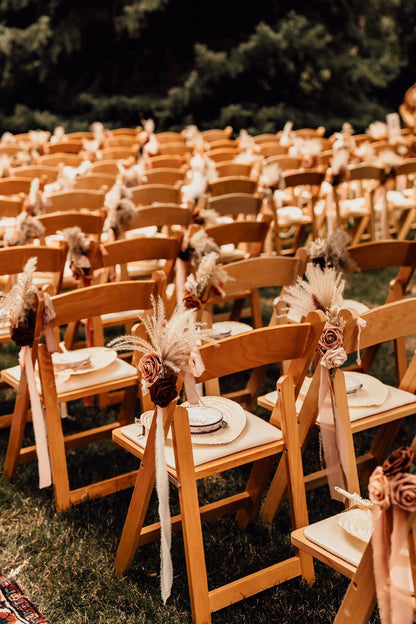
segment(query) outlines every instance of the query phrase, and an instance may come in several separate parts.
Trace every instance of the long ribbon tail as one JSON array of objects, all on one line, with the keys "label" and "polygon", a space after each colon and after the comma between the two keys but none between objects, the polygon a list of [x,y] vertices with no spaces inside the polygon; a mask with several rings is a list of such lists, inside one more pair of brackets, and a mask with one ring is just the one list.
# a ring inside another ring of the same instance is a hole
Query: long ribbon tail
[{"label": "long ribbon tail", "polygon": [[321,365],[319,396],[319,417],[321,434],[330,492],[333,499],[344,502],[344,496],[337,492],[335,486],[347,489],[344,473],[342,467],[346,470],[345,459],[345,455],[342,442],[342,435],[337,435],[337,429],[336,425],[337,413],[332,385],[328,368]]},{"label": "long ribbon tail", "polygon": [[53,352],[57,350],[57,344],[55,334],[54,334],[52,321],[56,316],[53,304],[52,299],[49,294],[45,291],[44,296],[43,326],[44,331],[45,339],[48,351]]},{"label": "long ribbon tail", "polygon": [[195,380],[195,377],[200,377],[204,371],[205,367],[198,349],[191,349],[190,356],[188,362],[188,370],[185,372],[183,381],[186,395],[188,402],[192,405],[197,405],[201,403]]},{"label": "long ribbon tail", "polygon": [[376,588],[378,606],[380,613],[380,617],[383,624],[391,624],[391,611],[390,594],[388,590],[390,547],[388,536],[389,527],[388,529],[387,513],[390,511],[381,511],[373,508],[372,512],[374,528],[372,536],[373,554],[373,564]]},{"label": "long ribbon tail", "polygon": [[169,484],[165,452],[165,442],[162,409],[158,406],[156,409],[156,416],[157,420],[156,425],[155,450],[156,466],[156,487],[158,498],[158,508],[161,530],[161,594],[164,604],[170,596],[173,579],[173,569],[170,550],[171,548],[171,518],[169,504]]},{"label": "long ribbon tail", "polygon": [[357,317],[356,323],[358,328],[357,341],[357,354],[356,361],[358,365],[361,365],[362,359],[361,361],[360,348],[360,342],[361,332],[362,328],[365,328],[368,322],[360,317]]},{"label": "long ribbon tail", "polygon": [[413,616],[412,595],[405,589],[410,568],[410,559],[406,548],[407,544],[408,527],[407,522],[410,514],[406,511],[395,506],[393,508],[393,526],[391,538],[391,551],[389,563],[390,573],[390,582],[391,624],[411,624],[413,620]]},{"label": "long ribbon tail", "polygon": [[22,367],[26,374],[31,405],[36,451],[38,459],[39,481],[39,487],[42,488],[50,486],[52,482],[51,469],[47,443],[47,436],[43,412],[38,391],[36,384],[31,354],[31,350],[29,346],[22,346],[19,356]]},{"label": "long ribbon tail", "polygon": [[176,263],[176,272],[175,281],[177,302],[179,303],[184,298],[185,294],[185,284],[187,271],[187,267],[188,263],[180,258],[177,258]]}]

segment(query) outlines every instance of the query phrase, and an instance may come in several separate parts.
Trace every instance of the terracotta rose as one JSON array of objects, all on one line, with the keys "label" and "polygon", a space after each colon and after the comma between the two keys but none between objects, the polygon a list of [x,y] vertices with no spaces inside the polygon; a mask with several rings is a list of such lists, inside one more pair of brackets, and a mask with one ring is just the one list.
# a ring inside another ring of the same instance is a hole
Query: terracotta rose
[{"label": "terracotta rose", "polygon": [[390,480],[390,487],[391,503],[410,513],[416,512],[416,475],[406,472],[402,472],[400,473],[396,473]]},{"label": "terracotta rose", "polygon": [[142,356],[138,363],[138,368],[141,373],[144,380],[150,384],[154,383],[158,377],[160,373],[162,365],[159,355],[155,352],[150,352]]},{"label": "terracotta rose", "polygon": [[370,477],[368,487],[370,501],[382,508],[380,509],[386,509],[390,506],[389,485],[389,481],[383,471],[381,466],[377,466]]},{"label": "terracotta rose", "polygon": [[403,446],[391,453],[391,454],[385,461],[382,466],[383,471],[386,476],[391,476],[398,472],[403,472],[407,470],[411,465],[413,461],[414,457],[414,453],[412,449],[408,447]]}]

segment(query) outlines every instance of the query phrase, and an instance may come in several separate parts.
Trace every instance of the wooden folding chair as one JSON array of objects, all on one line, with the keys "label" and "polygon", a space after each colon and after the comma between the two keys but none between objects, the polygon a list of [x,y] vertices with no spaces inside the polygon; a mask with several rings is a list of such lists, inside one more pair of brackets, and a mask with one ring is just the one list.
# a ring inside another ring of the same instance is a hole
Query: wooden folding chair
[{"label": "wooden folding chair", "polygon": [[178,168],[166,167],[159,167],[146,170],[145,176],[146,180],[141,183],[146,184],[161,184],[175,186],[184,184],[184,177],[185,173],[182,169]]},{"label": "wooden folding chair", "polygon": [[260,213],[262,205],[262,201],[260,197],[255,196],[250,193],[227,193],[227,194],[207,198],[206,208],[215,210],[221,217],[230,216],[234,218],[254,218]]},{"label": "wooden folding chair", "polygon": [[86,209],[89,210],[98,210],[104,208],[104,201],[105,193],[101,190],[71,190],[67,191],[62,191],[48,194],[44,199],[44,209],[46,213],[61,211]]},{"label": "wooden folding chair", "polygon": [[[73,375],[57,388],[51,354],[43,343],[38,348],[38,359],[40,382],[40,396],[45,409],[45,420],[51,466],[56,507],[60,512],[86,500],[109,494],[133,485],[135,472],[121,475],[96,483],[91,483],[71,490],[66,455],[66,451],[110,437],[114,428],[127,423],[131,420],[137,396],[139,380],[136,367],[119,358],[111,358],[107,366],[95,369],[93,359],[93,371],[78,375]],[[51,297],[56,315],[52,322],[55,329],[78,320],[80,312],[92,320],[93,331],[101,332],[101,314],[116,313],[128,309],[148,309],[151,305],[151,296],[157,296],[158,284],[154,279],[137,282],[122,282],[93,286]],[[60,405],[76,399],[125,389],[117,421],[85,430],[79,433],[64,436]],[[29,398],[24,376],[20,377],[20,367],[2,370],[2,379],[18,391],[3,473],[9,480],[14,478],[19,463],[33,460],[36,456],[34,447],[22,447],[23,437],[29,403]],[[105,349],[101,348],[100,355],[102,359]]]},{"label": "wooden folding chair", "polygon": [[28,177],[27,178],[19,177],[17,178],[11,177],[0,178],[0,194],[8,196],[9,195],[17,195],[23,192],[25,195],[29,194],[30,188],[32,182],[32,178]]},{"label": "wooden folding chair", "polygon": [[82,162],[82,156],[79,154],[60,152],[58,153],[41,155],[34,158],[35,164],[39,166],[49,166],[56,167],[62,165],[76,167]]},{"label": "wooden folding chair", "polygon": [[367,240],[375,240],[375,194],[384,178],[384,168],[360,163],[359,165],[349,165],[345,177],[345,182],[335,188],[334,196],[336,208],[338,226],[344,225],[351,230],[351,245],[359,245],[367,236]]},{"label": "wooden folding chair", "polygon": [[238,260],[249,257],[256,257],[260,255],[270,226],[270,221],[266,216],[261,215],[260,219],[255,221],[236,221],[210,226],[205,228],[207,235],[213,239],[219,247],[226,246],[221,251],[218,262],[228,262]]},{"label": "wooden folding chair", "polygon": [[[189,225],[191,220],[191,214],[188,209],[177,204],[162,203],[156,205],[140,206],[136,208],[136,218],[126,227],[127,237],[141,235],[140,229],[155,226],[155,234],[159,229],[162,233],[166,233],[172,236],[172,227],[177,225],[177,230],[184,232]],[[138,230],[137,234],[134,230]]]},{"label": "wooden folding chair", "polygon": [[36,216],[36,220],[40,222],[45,227],[45,232],[44,236],[47,237],[56,234],[59,230],[63,230],[69,227],[73,227],[78,226],[86,234],[99,242],[106,216],[106,212],[104,209],[91,211],[82,209],[80,210],[70,210],[62,212],[53,212]]},{"label": "wooden folding chair", "polygon": [[210,143],[217,140],[227,139],[231,137],[233,130],[231,126],[227,126],[226,128],[222,129],[215,128],[211,129],[203,130],[201,134],[203,138],[206,142]]},{"label": "wooden folding chair", "polygon": [[[360,479],[366,482],[372,470],[375,466],[383,461],[398,432],[403,419],[416,413],[416,357],[413,357],[398,387],[386,386],[387,398],[382,404],[359,408],[348,407],[345,385],[341,386],[337,408],[342,418],[345,437],[348,441],[356,433],[377,427],[377,432],[368,452],[356,459]],[[366,322],[366,327],[361,327],[360,340],[360,349],[363,349],[416,334],[416,298],[410,298],[383,305],[366,312],[359,316]],[[267,520],[272,520],[279,508],[284,496],[287,482],[284,464],[278,466],[262,508],[262,517]],[[344,348],[347,354],[356,353],[358,330],[356,316],[346,311],[342,313],[347,320],[344,330]],[[318,407],[319,369],[314,375],[311,385],[315,391],[301,409],[309,411],[308,419],[316,420]],[[326,470],[320,470],[306,476],[307,487],[317,487],[325,482]],[[264,407],[272,408],[273,402],[260,396],[258,403]],[[306,445],[307,435],[301,428],[300,437],[303,450]],[[340,369],[336,375],[341,378],[343,374]],[[360,484],[356,483],[355,488],[357,492]]]},{"label": "wooden folding chair", "polygon": [[[280,431],[274,428],[274,413],[269,423],[247,412],[247,425],[234,442],[224,445],[202,445],[192,444],[187,411],[174,402],[163,410],[165,430],[172,429],[172,444],[166,443],[167,467],[170,480],[178,487],[180,514],[172,518],[172,531],[176,532],[182,529],[186,559],[193,622],[199,624],[211,622],[211,613],[288,579],[300,575],[312,581],[310,559],[294,556],[242,578],[212,590],[208,588],[201,522],[237,511],[237,522],[244,527],[256,514],[260,498],[276,454],[283,450],[284,444]],[[203,381],[285,359],[291,359],[294,383],[299,385],[307,369],[324,322],[321,312],[310,315],[310,324],[265,328],[221,340],[216,344],[203,345],[200,351],[206,370],[197,381]],[[138,428],[124,427],[113,432],[113,440],[142,461],[123,531],[115,563],[116,574],[121,575],[131,566],[137,546],[159,539],[160,523],[143,526],[155,480],[155,464],[154,445],[156,420],[153,416],[151,428],[144,438],[137,438]],[[254,466],[245,491],[200,507],[197,492],[197,480],[252,462]],[[292,522],[296,527],[306,516],[306,501],[297,497],[292,500]]]},{"label": "wooden folding chair", "polygon": [[299,172],[286,171],[282,175],[277,189],[278,193],[285,193],[285,198],[280,206],[280,197],[270,202],[274,222],[273,229],[274,249],[278,255],[293,255],[296,251],[305,241],[308,230],[310,238],[314,239],[318,236],[319,225],[315,209],[319,196],[321,185],[324,180],[325,175],[322,171],[310,169]]},{"label": "wooden folding chair", "polygon": [[222,178],[228,176],[243,176],[250,177],[252,169],[252,165],[250,164],[237,163],[233,161],[227,161],[223,162],[216,163],[216,168],[219,178]]}]

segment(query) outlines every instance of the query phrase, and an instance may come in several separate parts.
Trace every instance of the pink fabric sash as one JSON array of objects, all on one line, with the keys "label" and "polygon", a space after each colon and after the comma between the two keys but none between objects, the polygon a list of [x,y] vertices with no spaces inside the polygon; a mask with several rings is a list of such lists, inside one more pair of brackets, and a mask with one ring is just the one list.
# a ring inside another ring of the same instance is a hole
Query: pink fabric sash
[{"label": "pink fabric sash", "polygon": [[28,345],[21,347],[19,355],[19,362],[21,367],[22,375],[26,374],[30,399],[34,432],[35,438],[36,451],[38,459],[39,481],[39,487],[42,488],[50,486],[52,482],[50,461],[48,451],[46,430],[43,412],[38,391],[36,384],[32,360],[31,349]]},{"label": "pink fabric sash", "polygon": [[321,365],[319,395],[319,410],[320,428],[328,479],[328,484],[332,498],[341,502],[345,500],[344,496],[335,490],[335,485],[347,490],[347,484],[345,476],[348,474],[348,454],[336,404],[332,382],[329,369],[321,359]]},{"label": "pink fabric sash", "polygon": [[57,344],[53,328],[52,320],[54,319],[56,315],[53,305],[52,299],[46,291],[44,294],[43,327],[44,333],[45,335],[46,345],[49,352],[53,352],[57,350]]},{"label": "pink fabric sash", "polygon": [[197,391],[195,380],[195,377],[199,377],[204,372],[205,368],[199,351],[195,349],[192,349],[190,355],[188,362],[188,368],[184,375],[184,387],[187,399],[191,405],[196,405],[200,404],[200,397]]},{"label": "pink fabric sash", "polygon": [[[381,510],[376,505],[372,511],[374,527],[372,539],[373,551],[373,563],[377,597],[382,624],[411,624],[413,620],[413,610],[411,593],[405,591],[401,586],[406,586],[406,575],[411,562],[407,560],[407,565],[396,565],[399,555],[407,541],[409,512],[396,506],[392,506],[385,510]],[[392,577],[392,571],[394,567],[394,583]]]}]

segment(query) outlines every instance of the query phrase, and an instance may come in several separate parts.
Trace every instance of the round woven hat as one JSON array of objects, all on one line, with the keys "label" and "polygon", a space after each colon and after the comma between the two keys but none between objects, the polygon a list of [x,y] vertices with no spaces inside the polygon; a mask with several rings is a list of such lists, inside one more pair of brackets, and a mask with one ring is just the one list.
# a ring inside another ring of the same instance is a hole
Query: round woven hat
[{"label": "round woven hat", "polygon": [[[191,439],[193,444],[224,444],[234,441],[242,432],[246,423],[246,415],[241,405],[229,399],[218,396],[205,396],[201,398],[201,405],[215,408],[221,412],[223,417],[223,426],[219,429],[212,432],[200,434],[191,434]],[[147,411],[141,415],[140,420],[146,429],[150,430],[154,411]],[[185,402],[180,405],[185,408],[189,406],[189,402]],[[171,440],[171,433],[170,429],[167,438]]]}]

